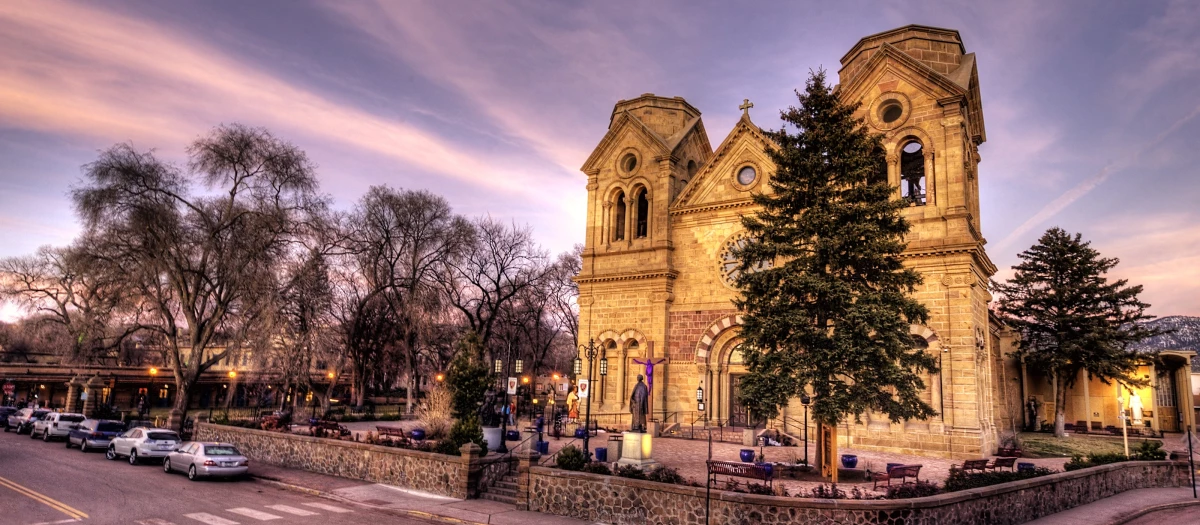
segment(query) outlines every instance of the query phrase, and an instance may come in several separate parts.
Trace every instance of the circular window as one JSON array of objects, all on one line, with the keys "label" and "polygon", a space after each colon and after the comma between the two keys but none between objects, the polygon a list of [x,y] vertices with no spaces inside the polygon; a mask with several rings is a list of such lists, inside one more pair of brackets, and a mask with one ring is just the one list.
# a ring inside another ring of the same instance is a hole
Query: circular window
[{"label": "circular window", "polygon": [[881,108],[880,117],[884,123],[890,124],[898,120],[903,114],[903,107],[898,103],[893,102],[886,104]]},{"label": "circular window", "polygon": [[743,186],[749,186],[754,183],[757,177],[756,170],[751,166],[744,166],[737,172],[737,182]]},{"label": "circular window", "polygon": [[632,173],[636,169],[637,165],[637,157],[631,153],[624,156],[621,162],[622,170],[627,173]]}]

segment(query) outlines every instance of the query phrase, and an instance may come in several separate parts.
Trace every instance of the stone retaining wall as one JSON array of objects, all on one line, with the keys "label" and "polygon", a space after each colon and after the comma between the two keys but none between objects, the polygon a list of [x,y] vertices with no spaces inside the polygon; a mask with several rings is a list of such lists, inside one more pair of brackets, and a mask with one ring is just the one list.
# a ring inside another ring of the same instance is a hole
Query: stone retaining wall
[{"label": "stone retaining wall", "polygon": [[482,457],[482,450],[474,444],[463,445],[462,456],[454,456],[344,441],[197,422],[195,430],[195,440],[228,442],[236,444],[245,455],[255,461],[313,472],[410,488],[461,499],[477,497],[481,484],[498,478],[513,467],[516,459],[511,457]]},{"label": "stone retaining wall", "polygon": [[[1022,523],[1136,488],[1187,486],[1188,480],[1187,463],[1167,461],[1139,462],[1112,464],[987,487],[906,500],[829,500],[751,495],[712,490],[710,523],[714,525],[767,523],[776,524],[969,525],[982,524],[1005,525]],[[532,466],[522,459],[519,475],[528,477],[526,493],[518,494],[518,505],[532,511],[616,524],[642,524],[705,525],[705,489]]]}]

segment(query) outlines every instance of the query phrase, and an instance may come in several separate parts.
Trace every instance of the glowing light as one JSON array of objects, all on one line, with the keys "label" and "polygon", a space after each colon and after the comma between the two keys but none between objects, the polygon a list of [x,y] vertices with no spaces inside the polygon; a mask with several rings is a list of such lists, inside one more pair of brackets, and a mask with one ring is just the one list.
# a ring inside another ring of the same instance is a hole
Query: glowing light
[{"label": "glowing light", "polygon": [[228,373],[228,377],[232,379],[237,377],[237,372],[233,370],[230,370]]},{"label": "glowing light", "polygon": [[153,367],[152,366],[149,370],[149,374],[152,376],[156,376],[158,373],[159,372],[157,368]]}]

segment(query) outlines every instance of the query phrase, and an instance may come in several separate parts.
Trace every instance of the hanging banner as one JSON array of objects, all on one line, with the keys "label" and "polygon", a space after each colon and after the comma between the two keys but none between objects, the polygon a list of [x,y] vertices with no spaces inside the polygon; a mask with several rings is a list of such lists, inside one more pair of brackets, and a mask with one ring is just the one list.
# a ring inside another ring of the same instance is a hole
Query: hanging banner
[{"label": "hanging banner", "polygon": [[584,399],[588,398],[589,390],[589,379],[580,379],[577,383],[578,387],[578,391],[577,395],[579,399]]},{"label": "hanging banner", "polygon": [[6,395],[12,395],[15,391],[15,384],[11,383],[5,383],[3,386],[3,393]]},{"label": "hanging banner", "polygon": [[516,395],[517,392],[518,382],[517,378],[513,377],[509,377],[507,385],[507,393],[510,395]]}]

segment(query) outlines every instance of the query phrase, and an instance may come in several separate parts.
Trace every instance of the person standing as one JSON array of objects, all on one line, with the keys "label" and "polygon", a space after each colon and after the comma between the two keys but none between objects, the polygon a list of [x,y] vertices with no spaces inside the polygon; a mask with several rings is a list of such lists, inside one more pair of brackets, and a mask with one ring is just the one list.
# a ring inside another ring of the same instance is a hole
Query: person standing
[{"label": "person standing", "polygon": [[576,391],[576,387],[572,386],[567,396],[568,420],[571,423],[576,423],[579,416],[579,399]]}]

